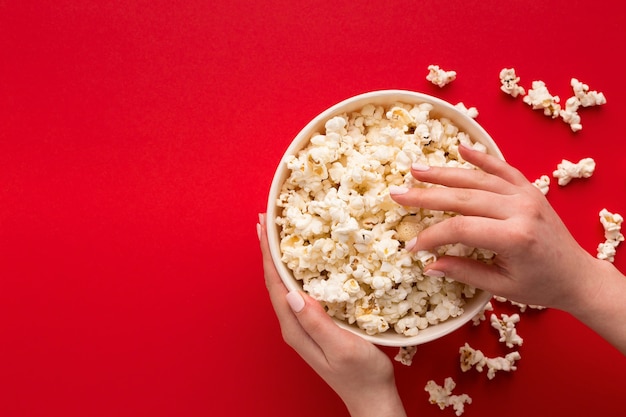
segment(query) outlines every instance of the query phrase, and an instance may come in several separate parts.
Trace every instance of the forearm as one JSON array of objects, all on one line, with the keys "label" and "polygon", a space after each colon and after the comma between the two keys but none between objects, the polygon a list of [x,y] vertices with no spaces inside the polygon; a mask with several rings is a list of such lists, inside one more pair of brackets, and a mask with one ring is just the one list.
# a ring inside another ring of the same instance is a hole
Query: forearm
[{"label": "forearm", "polygon": [[597,333],[620,351],[626,355],[626,277],[610,263],[606,261],[596,260],[596,267],[593,279],[598,280],[599,284],[594,294],[588,294],[575,305],[569,312],[579,320]]}]

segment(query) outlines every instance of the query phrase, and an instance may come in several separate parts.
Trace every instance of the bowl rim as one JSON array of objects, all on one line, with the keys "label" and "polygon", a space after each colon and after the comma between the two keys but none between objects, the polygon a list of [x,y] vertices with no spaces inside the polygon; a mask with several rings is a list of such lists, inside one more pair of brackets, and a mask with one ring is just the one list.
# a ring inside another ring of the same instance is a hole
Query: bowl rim
[{"label": "bowl rim", "polygon": [[[450,103],[440,98],[427,94],[409,90],[394,89],[375,90],[355,95],[341,101],[327,108],[312,119],[300,130],[282,155],[274,174],[268,194],[266,216],[268,239],[271,258],[282,281],[288,290],[303,290],[302,286],[282,260],[279,246],[280,238],[279,227],[274,223],[277,216],[276,201],[283,183],[287,178],[288,171],[285,165],[285,160],[288,156],[295,155],[307,145],[313,133],[320,131],[326,121],[338,115],[360,110],[367,104],[381,105],[388,106],[395,103],[413,104],[429,103],[434,106],[434,112],[442,114],[434,117],[445,117],[453,120],[454,124],[469,135],[472,139],[485,145],[489,153],[504,160],[502,152],[486,130],[472,118]],[[463,314],[422,330],[415,336],[406,336],[395,332],[391,329],[383,333],[370,335],[355,325],[333,317],[332,318],[339,326],[377,345],[393,347],[415,346],[435,340],[455,331],[471,320],[475,315],[480,313],[491,299],[492,294],[477,288],[474,296],[466,302]],[[472,310],[475,314],[465,314]],[[468,310],[468,305],[473,308]]]}]

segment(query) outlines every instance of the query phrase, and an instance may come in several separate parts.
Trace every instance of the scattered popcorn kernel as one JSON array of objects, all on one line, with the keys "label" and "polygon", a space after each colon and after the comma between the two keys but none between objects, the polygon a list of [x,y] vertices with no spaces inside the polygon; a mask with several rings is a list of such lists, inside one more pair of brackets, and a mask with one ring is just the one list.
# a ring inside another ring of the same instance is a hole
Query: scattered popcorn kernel
[{"label": "scattered popcorn kernel", "polygon": [[533,81],[532,86],[527,95],[523,97],[523,101],[527,104],[532,106],[533,109],[542,109],[545,115],[554,118],[559,117],[561,108],[559,96],[552,96],[549,92],[543,81]]},{"label": "scattered popcorn kernel", "polygon": [[511,352],[503,357],[495,357],[491,358],[487,357],[479,350],[475,350],[467,343],[459,349],[460,357],[460,366],[462,371],[465,372],[474,367],[478,372],[482,372],[485,366],[486,366],[488,370],[487,375],[488,379],[493,379],[497,371],[504,371],[509,372],[517,370],[515,363],[518,360],[522,358],[518,351]]},{"label": "scattered popcorn kernel", "polygon": [[464,104],[463,102],[459,102],[454,106],[469,117],[474,119],[477,118],[478,114],[478,110],[474,107],[467,108]]},{"label": "scattered popcorn kernel", "polygon": [[543,195],[547,195],[547,194],[549,190],[550,181],[550,177],[546,175],[542,175],[541,177],[533,182],[533,186],[534,185],[541,191]]},{"label": "scattered popcorn kernel", "polygon": [[597,258],[611,262],[614,262],[617,247],[625,238],[621,232],[621,228],[623,221],[623,217],[615,212],[615,214],[610,212],[605,208],[599,212],[600,221],[604,229],[605,242],[599,244],[597,250]]},{"label": "scattered popcorn kernel", "polygon": [[583,107],[586,107],[606,104],[606,99],[603,93],[595,91],[589,91],[589,86],[581,82],[575,78],[571,78],[571,85],[575,96]]},{"label": "scattered popcorn kernel", "polygon": [[578,108],[580,107],[581,103],[577,97],[573,96],[566,100],[565,109],[561,109],[559,113],[564,122],[569,124],[572,131],[576,132],[582,129],[581,119],[578,113]]},{"label": "scattered popcorn kernel", "polygon": [[506,314],[502,314],[500,319],[495,313],[490,316],[490,322],[492,327],[498,330],[500,337],[499,341],[505,343],[507,347],[511,348],[515,345],[521,346],[523,343],[523,339],[518,334],[515,326],[520,320],[519,314],[508,315]]},{"label": "scattered popcorn kernel", "polygon": [[525,95],[525,90],[522,86],[518,85],[520,78],[515,74],[515,69],[511,68],[503,68],[499,75],[501,84],[501,90],[507,94],[511,95],[512,97],[516,97],[519,95]]},{"label": "scattered popcorn kernel", "polygon": [[442,69],[437,65],[429,65],[428,67],[429,73],[426,77],[427,80],[441,88],[455,80],[457,75],[455,71],[447,71]]},{"label": "scattered popcorn kernel", "polygon": [[591,158],[584,158],[577,163],[573,163],[570,161],[563,159],[561,163],[557,165],[557,169],[553,173],[554,178],[558,178],[558,184],[565,187],[573,178],[588,178],[592,176],[596,166],[595,161]]},{"label": "scattered popcorn kernel", "polygon": [[443,386],[438,385],[435,381],[431,380],[428,381],[425,387],[425,391],[429,392],[429,403],[438,405],[441,410],[445,409],[447,407],[452,406],[455,411],[456,416],[461,416],[464,412],[464,408],[465,404],[472,404],[472,399],[467,394],[455,395],[452,394],[452,390],[456,387],[456,382],[450,377],[445,378]]},{"label": "scattered popcorn kernel", "polygon": [[493,306],[491,302],[488,302],[483,308],[483,310],[472,318],[473,325],[476,326],[480,324],[481,322],[486,320],[486,312],[489,311],[493,311]]},{"label": "scattered popcorn kernel", "polygon": [[398,361],[404,365],[409,366],[412,364],[413,357],[415,356],[417,350],[417,346],[408,346],[406,347],[400,347],[398,352],[394,358],[394,360]]}]

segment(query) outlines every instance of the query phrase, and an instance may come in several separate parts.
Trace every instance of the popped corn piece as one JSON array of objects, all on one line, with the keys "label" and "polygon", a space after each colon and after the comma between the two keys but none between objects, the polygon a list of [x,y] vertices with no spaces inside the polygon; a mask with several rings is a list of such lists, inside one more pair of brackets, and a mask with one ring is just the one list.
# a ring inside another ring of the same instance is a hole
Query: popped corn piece
[{"label": "popped corn piece", "polygon": [[604,229],[605,240],[620,241],[618,242],[624,241],[624,237],[621,233],[621,227],[624,219],[620,214],[614,213],[609,212],[605,207],[599,212],[600,221]]},{"label": "popped corn piece", "polygon": [[609,262],[614,262],[614,258],[616,254],[617,241],[606,241],[599,244],[597,248],[597,258],[602,260],[606,260]]},{"label": "popped corn piece", "polygon": [[574,178],[590,178],[595,170],[596,164],[592,158],[584,158],[576,163],[563,159],[561,163],[557,165],[557,169],[553,173],[554,178],[558,178],[558,185],[565,186]]},{"label": "popped corn piece", "polygon": [[412,364],[413,357],[415,356],[417,350],[417,346],[407,346],[405,347],[400,347],[398,352],[394,358],[394,360],[398,361],[404,365],[409,366]]},{"label": "popped corn piece", "polygon": [[606,104],[606,99],[603,93],[595,91],[590,91],[588,85],[581,82],[575,78],[571,78],[571,85],[575,95],[579,102],[583,107],[586,107]]},{"label": "popped corn piece", "polygon": [[429,73],[426,77],[427,80],[441,88],[455,80],[457,75],[455,71],[447,71],[442,69],[437,65],[429,65],[428,67]]},{"label": "popped corn piece", "polygon": [[505,343],[507,347],[511,348],[515,345],[521,346],[523,343],[522,337],[518,335],[515,325],[520,321],[520,316],[516,313],[511,315],[504,314],[503,313],[499,319],[495,313],[490,316],[490,322],[492,327],[498,330],[500,336],[499,341]]},{"label": "popped corn piece", "polygon": [[541,191],[544,196],[548,194],[550,182],[550,177],[546,175],[543,175],[532,183]]},{"label": "popped corn piece", "polygon": [[522,86],[518,85],[520,78],[516,74],[514,68],[503,68],[499,75],[501,84],[501,90],[507,94],[511,95],[512,97],[516,97],[519,95],[525,95],[525,90]]},{"label": "popped corn piece", "polygon": [[580,115],[578,113],[578,109],[581,104],[580,100],[575,96],[574,96],[567,99],[565,105],[565,109],[560,110],[559,114],[563,120],[565,122],[569,124],[572,131],[574,132],[581,131],[582,127]]},{"label": "popped corn piece", "polygon": [[532,81],[532,87],[528,92],[528,94],[523,97],[523,101],[527,104],[532,106],[533,109],[542,109],[545,115],[554,118],[558,117],[561,109],[559,96],[552,96],[549,92],[543,81]]},{"label": "popped corn piece", "polygon": [[623,221],[623,217],[615,212],[615,214],[610,212],[605,208],[599,212],[600,221],[604,229],[605,242],[599,244],[597,250],[597,258],[611,262],[614,262],[617,247],[621,242],[625,240],[624,236],[621,232],[621,228]]},{"label": "popped corn piece", "polygon": [[491,302],[488,302],[483,308],[481,312],[475,315],[472,319],[472,320],[474,326],[478,326],[481,322],[486,320],[486,312],[489,311],[493,311],[493,306]]},{"label": "popped corn piece", "polygon": [[454,106],[469,117],[474,119],[477,118],[478,114],[479,114],[477,109],[475,108],[477,107],[471,107],[467,108],[463,102],[459,102]]},{"label": "popped corn piece", "polygon": [[472,404],[472,399],[467,394],[455,395],[452,394],[452,390],[456,387],[456,382],[450,377],[445,378],[443,386],[438,385],[435,381],[431,380],[427,381],[425,388],[429,395],[429,403],[438,405],[441,410],[442,410],[451,405],[455,411],[455,415],[459,416],[463,414],[465,404]]},{"label": "popped corn piece", "polygon": [[479,350],[474,349],[467,343],[459,349],[460,357],[460,366],[462,371],[466,372],[474,367],[478,372],[482,372],[485,366],[488,368],[487,376],[490,380],[494,378],[497,371],[504,371],[509,372],[517,370],[517,368],[515,364],[517,360],[521,359],[521,356],[517,350],[509,353],[503,357],[487,357]]},{"label": "popped corn piece", "polygon": [[520,312],[525,312],[527,308],[536,309],[536,310],[540,310],[547,309],[545,308],[547,307],[538,305],[528,304],[521,303],[506,299],[505,297],[497,296],[493,296],[493,299],[499,302],[506,302],[508,301],[511,305],[516,306],[520,309]]}]

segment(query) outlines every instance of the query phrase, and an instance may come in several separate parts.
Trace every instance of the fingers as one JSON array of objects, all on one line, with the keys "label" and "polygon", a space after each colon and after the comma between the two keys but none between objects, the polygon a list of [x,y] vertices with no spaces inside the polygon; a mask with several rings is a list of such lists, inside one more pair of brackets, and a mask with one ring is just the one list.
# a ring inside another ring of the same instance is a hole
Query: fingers
[{"label": "fingers", "polygon": [[467,189],[474,189],[488,191],[500,194],[509,194],[513,192],[512,184],[506,180],[490,173],[477,169],[449,167],[423,166],[415,164],[412,169],[412,175],[421,182],[444,185],[443,186]]},{"label": "fingers", "polygon": [[417,187],[409,189],[397,187],[390,188],[390,195],[394,201],[402,205],[436,210],[449,211],[472,216],[480,216],[499,219],[507,218],[510,206],[506,204],[495,203],[507,197],[502,195],[487,191],[464,188],[449,188],[445,187],[417,188]]},{"label": "fingers", "polygon": [[461,282],[486,291],[490,293],[506,296],[510,293],[509,288],[514,284],[499,266],[495,265],[489,265],[479,261],[463,257],[448,256],[444,256],[427,266],[426,271],[439,271],[448,278]]},{"label": "fingers", "polygon": [[480,248],[490,250],[498,253],[505,249],[509,243],[508,234],[505,222],[500,220],[481,217],[457,215],[430,226],[419,233],[415,244],[411,249],[412,251],[425,250],[429,250],[447,244],[461,243],[467,246]]},{"label": "fingers", "polygon": [[483,152],[478,151],[462,145],[463,146],[459,146],[459,152],[463,159],[479,168],[487,173],[494,175],[512,184],[520,186],[528,183],[527,179],[521,172],[504,161],[496,157]]}]

